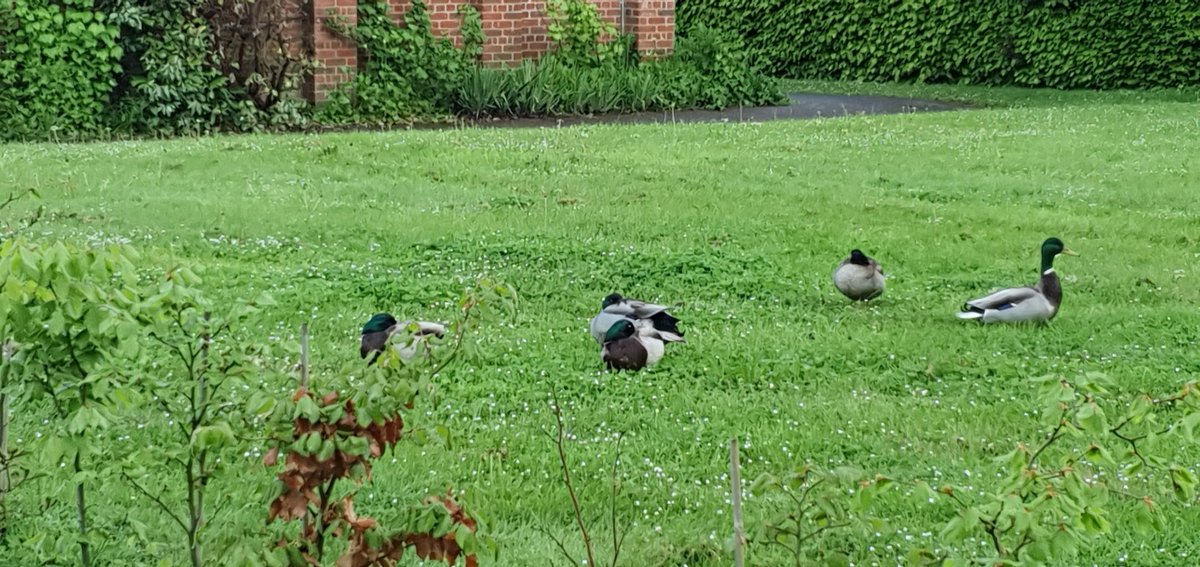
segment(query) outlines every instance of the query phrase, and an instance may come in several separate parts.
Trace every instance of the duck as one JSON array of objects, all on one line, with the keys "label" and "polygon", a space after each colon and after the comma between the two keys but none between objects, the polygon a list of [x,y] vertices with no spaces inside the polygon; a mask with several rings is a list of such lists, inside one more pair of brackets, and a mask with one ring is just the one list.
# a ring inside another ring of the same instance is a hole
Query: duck
[{"label": "duck", "polygon": [[401,359],[407,362],[415,358],[418,350],[430,336],[441,338],[446,334],[446,325],[427,321],[408,321],[400,322],[390,313],[383,312],[373,315],[362,329],[360,357],[364,359],[373,354],[368,363],[373,365],[393,336],[407,329],[412,329],[412,334],[402,343],[394,346]]},{"label": "duck", "polygon": [[957,316],[961,319],[977,321],[981,323],[1010,323],[1047,322],[1054,318],[1058,312],[1062,302],[1062,288],[1057,274],[1053,266],[1054,258],[1060,254],[1075,256],[1079,255],[1065,246],[1062,240],[1056,237],[1050,237],[1044,241],[1041,247],[1041,277],[1036,285],[1003,289],[986,296],[965,302]]},{"label": "duck", "polygon": [[599,344],[604,344],[606,335],[616,323],[622,320],[632,321],[636,328],[649,328],[655,330],[660,338],[666,342],[685,342],[684,333],[677,327],[680,320],[668,312],[668,307],[649,303],[640,300],[622,297],[619,293],[611,293],[603,299],[601,312],[591,319],[589,326],[591,334]]},{"label": "duck", "polygon": [[848,257],[839,263],[833,273],[832,278],[836,288],[845,296],[856,301],[866,301],[878,297],[883,293],[885,285],[884,271],[876,260],[868,256],[858,249],[853,249]]},{"label": "duck", "polygon": [[665,341],[660,331],[648,326],[639,326],[631,319],[619,319],[610,327],[603,338],[600,358],[608,370],[639,370],[656,364],[662,359],[665,349]]}]

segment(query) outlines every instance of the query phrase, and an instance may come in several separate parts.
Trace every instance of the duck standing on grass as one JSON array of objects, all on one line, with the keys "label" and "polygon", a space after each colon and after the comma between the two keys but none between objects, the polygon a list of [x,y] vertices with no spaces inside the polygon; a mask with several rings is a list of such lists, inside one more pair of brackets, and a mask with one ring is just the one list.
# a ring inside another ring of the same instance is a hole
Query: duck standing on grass
[{"label": "duck standing on grass", "polygon": [[388,313],[377,313],[363,326],[360,349],[360,358],[367,358],[369,354],[375,353],[367,363],[373,364],[394,335],[412,327],[412,335],[401,344],[396,344],[395,348],[403,361],[410,361],[416,356],[417,351],[431,335],[441,339],[447,330],[444,324],[421,321],[410,321],[398,322],[395,317]]},{"label": "duck standing on grass", "polygon": [[634,321],[622,318],[612,325],[603,338],[601,359],[609,370],[637,370],[657,364],[664,355],[664,340],[659,331],[647,326],[637,327]]},{"label": "duck standing on grass", "polygon": [[1053,259],[1059,254],[1078,255],[1065,246],[1059,238],[1051,237],[1044,241],[1041,248],[1041,278],[1035,286],[1003,289],[981,298],[967,301],[957,315],[961,319],[978,321],[982,323],[1002,322],[1007,323],[1046,322],[1054,318],[1060,308],[1062,297],[1062,288],[1058,277],[1053,267]]},{"label": "duck standing on grass", "polygon": [[667,312],[668,307],[649,303],[635,299],[625,298],[615,292],[603,298],[602,311],[590,320],[590,333],[598,343],[604,344],[607,333],[621,320],[631,320],[637,329],[648,328],[655,330],[660,339],[666,342],[686,342],[683,337],[684,333],[678,329],[679,319]]},{"label": "duck standing on grass", "polygon": [[844,295],[853,300],[860,301],[865,301],[878,297],[883,293],[885,285],[884,273],[878,262],[866,255],[860,249],[854,249],[835,269],[833,273],[833,281],[837,289]]}]

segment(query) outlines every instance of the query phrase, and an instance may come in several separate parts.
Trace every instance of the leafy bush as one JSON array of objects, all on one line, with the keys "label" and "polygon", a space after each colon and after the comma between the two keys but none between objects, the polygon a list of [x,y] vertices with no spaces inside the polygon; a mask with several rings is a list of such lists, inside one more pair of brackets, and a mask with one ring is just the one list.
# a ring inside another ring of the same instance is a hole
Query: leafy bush
[{"label": "leafy bush", "polygon": [[[469,67],[481,52],[482,33],[468,33],[463,48],[455,47],[449,39],[434,36],[426,5],[420,0],[415,0],[403,18],[404,26],[397,25],[392,21],[387,1],[362,1],[358,5],[358,24],[350,27],[342,20],[334,20],[334,29],[357,42],[359,49],[366,53],[366,65],[355,77],[332,94],[329,101],[318,113],[319,119],[326,122],[378,122],[391,123],[432,116],[446,112]],[[471,7],[460,11],[464,20],[477,25],[478,16]]]},{"label": "leafy bush", "polygon": [[245,130],[300,124],[303,104],[289,95],[308,66],[301,51],[292,47],[287,31],[292,15],[282,0],[17,0],[0,4],[0,139],[91,138],[105,133],[166,135],[203,133],[218,129]]},{"label": "leafy bush", "polygon": [[92,0],[11,0],[0,5],[0,132],[7,138],[95,133],[103,129],[103,113],[108,95],[115,84],[123,49],[117,44],[118,29],[102,11],[97,10]]},{"label": "leafy bush", "polygon": [[677,87],[688,93],[688,97],[679,99],[680,106],[696,106],[710,108],[725,108],[731,106],[754,106],[780,104],[786,101],[775,81],[765,74],[750,54],[736,37],[718,30],[700,26],[688,37],[680,40],[675,55],[667,62],[680,65],[683,69],[674,71]]},{"label": "leafy bush", "polygon": [[615,40],[618,38],[616,28],[601,16],[596,5],[582,0],[548,0],[546,4],[547,26],[547,35],[554,44],[556,54],[570,64],[578,66],[594,66],[620,59],[628,47],[627,42]]},{"label": "leafy bush", "polygon": [[198,12],[199,5],[191,0],[116,0],[112,6],[112,21],[121,27],[120,41],[124,54],[122,60],[123,72],[112,95],[112,121],[118,130],[141,134],[203,133],[212,130],[228,118],[229,110],[234,103],[221,73],[211,65],[209,28]]},{"label": "leafy bush", "polygon": [[231,100],[235,103],[228,127],[239,131],[298,126],[306,120],[302,114],[307,103],[295,97],[302,76],[311,71],[312,64],[299,44],[302,40],[289,32],[306,17],[304,13],[285,0],[202,0],[201,12],[210,30],[211,40],[209,49],[213,65],[226,81]]},{"label": "leafy bush", "polygon": [[1071,88],[1164,87],[1200,84],[1200,12],[1191,0],[1166,0],[1150,3],[1133,0],[1005,0],[984,5],[946,0],[886,3],[857,0],[756,0],[733,3],[716,0],[680,0],[677,5],[678,31],[688,38],[701,26],[710,26],[746,38],[749,53],[768,62],[770,72],[792,77],[864,80],[951,82]]}]

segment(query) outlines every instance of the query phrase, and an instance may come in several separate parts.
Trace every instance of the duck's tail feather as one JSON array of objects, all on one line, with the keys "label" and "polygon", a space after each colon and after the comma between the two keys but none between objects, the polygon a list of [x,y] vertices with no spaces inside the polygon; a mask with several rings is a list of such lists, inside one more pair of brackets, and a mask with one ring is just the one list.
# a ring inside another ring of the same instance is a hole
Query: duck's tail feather
[{"label": "duck's tail feather", "polygon": [[681,336],[681,334],[677,334],[673,332],[668,331],[658,330],[658,334],[661,339],[665,342],[677,342],[686,343],[686,339]]},{"label": "duck's tail feather", "polygon": [[677,326],[680,320],[665,311],[660,311],[650,317],[654,328],[661,332],[668,333],[677,337],[677,341],[682,342],[684,333]]},{"label": "duck's tail feather", "polygon": [[984,310],[967,304],[965,304],[962,311],[958,312],[956,316],[961,319],[968,320],[982,320],[984,314]]}]

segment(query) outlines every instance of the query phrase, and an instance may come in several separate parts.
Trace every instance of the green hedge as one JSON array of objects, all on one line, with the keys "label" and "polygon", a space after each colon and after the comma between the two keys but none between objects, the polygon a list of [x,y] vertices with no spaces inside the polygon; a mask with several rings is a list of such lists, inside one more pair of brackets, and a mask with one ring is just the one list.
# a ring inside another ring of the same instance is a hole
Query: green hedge
[{"label": "green hedge", "polygon": [[1170,87],[1200,85],[1200,3],[1196,0],[913,0],[885,2],[878,0],[678,0],[677,19],[681,36],[702,25],[740,34],[749,49],[776,74],[789,77],[874,81],[948,82],[1069,88]]}]

